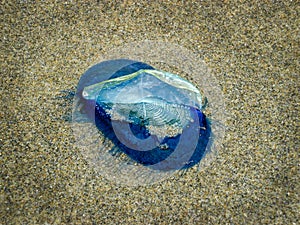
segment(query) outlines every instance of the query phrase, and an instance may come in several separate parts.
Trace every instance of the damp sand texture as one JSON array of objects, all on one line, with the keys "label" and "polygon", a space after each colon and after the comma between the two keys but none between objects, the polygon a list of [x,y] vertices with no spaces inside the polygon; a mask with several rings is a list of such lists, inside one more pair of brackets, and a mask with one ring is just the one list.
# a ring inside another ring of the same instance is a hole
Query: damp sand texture
[{"label": "damp sand texture", "polygon": [[[1,126],[0,130],[1,166],[1,193],[0,224],[296,224],[299,219],[299,131],[298,117],[299,104],[299,1],[252,1],[248,2],[222,1],[203,2],[197,1],[138,1],[127,1],[54,2],[6,1],[0,4],[1,48]],[[145,39],[165,41],[181,45],[199,55],[212,70],[212,74],[217,78],[225,99],[226,107],[226,133],[222,145],[215,160],[200,172],[192,168],[184,173],[150,186],[134,187],[119,186],[103,178],[85,161],[78,148],[74,147],[74,140],[70,123],[66,117],[72,108],[71,101],[62,101],[59,97],[60,91],[76,88],[77,82],[86,69],[98,62],[99,58],[109,50],[126,43]]]}]

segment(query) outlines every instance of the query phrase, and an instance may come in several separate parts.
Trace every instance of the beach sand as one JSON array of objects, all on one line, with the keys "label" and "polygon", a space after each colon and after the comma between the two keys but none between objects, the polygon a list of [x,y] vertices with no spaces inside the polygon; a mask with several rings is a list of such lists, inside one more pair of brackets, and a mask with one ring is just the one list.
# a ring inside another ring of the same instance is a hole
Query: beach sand
[{"label": "beach sand", "polygon": [[[1,126],[0,130],[1,166],[1,224],[297,224],[299,217],[299,124],[299,16],[300,4],[296,1],[238,1],[162,1],[130,1],[114,2],[110,1],[68,2],[45,1],[37,3],[21,1],[1,2],[1,50]],[[60,98],[62,90],[75,90],[80,76],[91,66],[100,61],[102,55],[124,44],[145,39],[164,41],[183,46],[201,58],[211,70],[211,74],[217,79],[225,101],[226,132],[217,156],[209,165],[199,170],[193,168],[152,185],[132,187],[118,185],[104,178],[91,167],[74,144],[74,138],[69,116],[72,109],[72,98]]]}]

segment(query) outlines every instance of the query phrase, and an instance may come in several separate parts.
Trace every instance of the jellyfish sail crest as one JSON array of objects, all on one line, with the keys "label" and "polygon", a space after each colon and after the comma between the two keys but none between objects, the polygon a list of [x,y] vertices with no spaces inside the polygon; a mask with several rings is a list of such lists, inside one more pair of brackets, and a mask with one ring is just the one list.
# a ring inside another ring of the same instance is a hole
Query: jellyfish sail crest
[{"label": "jellyfish sail crest", "polygon": [[[187,105],[201,109],[202,105],[202,98],[200,93],[192,84],[176,75],[162,71],[141,69],[135,73],[105,81],[85,87],[82,93],[82,97],[88,100],[96,100],[96,97],[100,101],[110,101],[124,103],[140,102],[141,99],[145,97],[150,97],[156,94],[158,96],[164,100],[178,104]],[[120,89],[127,93],[120,96]],[[134,87],[138,84],[138,88]],[[102,99],[99,99],[100,95]]]}]

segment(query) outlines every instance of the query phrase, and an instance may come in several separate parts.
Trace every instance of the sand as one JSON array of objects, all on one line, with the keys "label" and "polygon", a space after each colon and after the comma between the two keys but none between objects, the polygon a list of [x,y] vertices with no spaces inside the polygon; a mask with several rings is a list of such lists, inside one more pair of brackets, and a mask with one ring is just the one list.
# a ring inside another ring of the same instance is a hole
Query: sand
[{"label": "sand", "polygon": [[[162,1],[129,1],[115,2],[107,1],[73,2],[65,1],[61,2],[49,1],[35,3],[25,0],[0,3],[1,39],[1,114],[0,142],[1,154],[1,202],[0,224],[296,224],[299,219],[299,117],[299,2],[295,1],[211,1]],[[152,185],[132,187],[119,185],[100,175],[83,157],[80,150],[74,144],[74,137],[69,117],[72,109],[72,96],[61,98],[61,90],[74,90],[81,75],[91,66],[99,61],[103,55],[115,48],[134,41],[141,41],[146,39],[164,41],[183,46],[204,60],[217,80],[225,100],[226,133],[215,159],[207,166],[199,170],[193,168]]]}]

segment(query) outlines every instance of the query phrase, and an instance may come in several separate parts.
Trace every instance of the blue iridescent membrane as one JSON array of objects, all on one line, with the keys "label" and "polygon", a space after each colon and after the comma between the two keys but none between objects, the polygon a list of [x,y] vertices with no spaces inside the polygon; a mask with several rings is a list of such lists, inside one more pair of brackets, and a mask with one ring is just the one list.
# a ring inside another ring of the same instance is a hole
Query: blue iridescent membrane
[{"label": "blue iridescent membrane", "polygon": [[[151,66],[141,62],[134,61],[123,59],[118,60],[113,60],[102,63],[95,71],[102,69],[102,76],[92,76],[93,72],[89,71],[90,77],[83,77],[79,83],[80,88],[77,93],[83,103],[83,111],[95,124],[105,137],[110,139],[114,144],[118,150],[124,153],[133,160],[145,166],[149,166],[157,164],[169,158],[179,145],[181,153],[176,155],[184,154],[188,149],[192,148],[192,155],[183,163],[179,157],[178,162],[167,165],[158,169],[165,170],[183,169],[191,167],[201,161],[203,157],[211,135],[211,129],[208,120],[202,111],[202,97],[199,92],[191,83],[176,75],[166,72],[157,70]],[[183,141],[180,139],[183,133],[188,137],[197,134],[196,144],[192,145],[190,140],[186,138]]]}]

